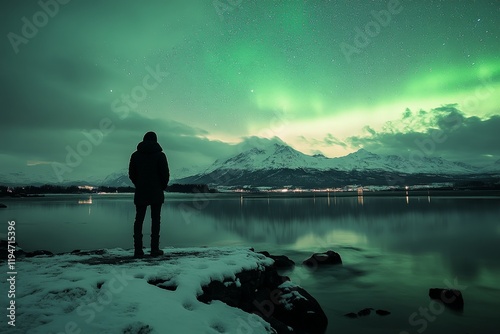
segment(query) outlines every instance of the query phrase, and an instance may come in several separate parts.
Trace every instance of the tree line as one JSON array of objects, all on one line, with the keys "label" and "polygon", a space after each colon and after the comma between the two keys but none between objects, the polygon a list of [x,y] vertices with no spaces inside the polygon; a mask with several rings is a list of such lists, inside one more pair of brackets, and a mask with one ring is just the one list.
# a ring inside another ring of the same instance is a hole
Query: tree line
[{"label": "tree line", "polygon": [[[108,193],[133,193],[135,189],[129,186],[123,187],[102,186],[92,187],[72,185],[68,186],[52,185],[33,186],[20,186],[14,187],[4,186],[0,186],[0,197],[27,197],[45,194],[78,194],[97,193],[101,192]],[[185,193],[212,193],[217,191],[210,188],[205,184],[173,184],[168,186],[166,190],[168,192]]]}]

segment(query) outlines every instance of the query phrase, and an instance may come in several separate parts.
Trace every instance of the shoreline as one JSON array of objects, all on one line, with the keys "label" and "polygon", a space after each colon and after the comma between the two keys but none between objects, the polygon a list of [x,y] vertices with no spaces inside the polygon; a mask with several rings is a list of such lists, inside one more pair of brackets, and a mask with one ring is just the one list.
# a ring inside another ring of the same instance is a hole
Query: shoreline
[{"label": "shoreline", "polygon": [[237,247],[195,247],[191,248],[164,248],[165,256],[134,259],[131,252],[119,248],[84,251],[76,250],[72,252],[52,255],[44,250],[25,254],[16,251],[16,264],[19,268],[19,275],[14,277],[17,297],[11,300],[15,330],[27,331],[35,329],[47,332],[59,332],[69,327],[84,332],[98,332],[106,328],[112,331],[146,333],[182,332],[195,333],[211,328],[223,332],[243,332],[250,330],[254,333],[270,333],[274,328],[279,334],[292,333],[324,333],[328,321],[318,302],[305,290],[279,274],[272,258],[247,248]]},{"label": "shoreline", "polygon": [[[320,197],[334,196],[341,197],[356,197],[360,196],[367,197],[391,197],[412,196],[410,197],[423,196],[447,197],[451,196],[456,197],[500,197],[500,189],[443,189],[439,188],[421,189],[413,189],[409,188],[408,190],[403,189],[391,190],[365,190],[361,192],[357,191],[329,191],[325,190],[269,191],[225,191],[205,193],[164,192],[166,197],[178,195],[205,197],[242,196],[255,198],[264,197],[275,197],[279,198],[294,197],[309,197],[313,196]],[[5,199],[37,198],[71,196],[103,196],[124,195],[133,196],[134,192],[112,192],[108,193],[82,192],[76,193],[49,193],[29,194],[13,196],[11,195],[0,194],[0,198]]]}]

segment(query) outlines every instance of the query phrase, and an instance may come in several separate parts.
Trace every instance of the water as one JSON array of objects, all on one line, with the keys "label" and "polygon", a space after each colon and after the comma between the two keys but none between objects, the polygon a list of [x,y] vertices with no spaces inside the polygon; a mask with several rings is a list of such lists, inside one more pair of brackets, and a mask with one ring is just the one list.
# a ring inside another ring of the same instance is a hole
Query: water
[{"label": "water", "polygon": [[[499,323],[497,314],[500,304],[500,258],[497,253],[500,242],[500,197],[458,197],[416,196],[352,197],[317,194],[255,196],[234,194],[187,195],[183,194],[168,194],[162,213],[161,247],[220,246],[247,246],[289,256],[298,264],[293,270],[284,273],[311,293],[319,302],[329,318],[329,333],[498,333]],[[132,227],[135,211],[131,195],[54,195],[41,198],[1,199],[9,208],[0,210],[1,221],[15,220],[17,241],[26,250],[46,249],[58,253],[72,250],[121,247],[129,250],[132,246]],[[445,309],[428,298],[428,288],[446,286],[462,289],[465,302],[464,312],[460,313]],[[322,252],[330,249],[341,253],[344,265],[312,270],[303,267],[299,264],[313,252]],[[356,312],[366,307],[389,310],[391,315],[383,317],[373,314],[364,318],[352,319],[343,316],[349,312]],[[144,225],[145,245],[149,246],[149,220]]]}]

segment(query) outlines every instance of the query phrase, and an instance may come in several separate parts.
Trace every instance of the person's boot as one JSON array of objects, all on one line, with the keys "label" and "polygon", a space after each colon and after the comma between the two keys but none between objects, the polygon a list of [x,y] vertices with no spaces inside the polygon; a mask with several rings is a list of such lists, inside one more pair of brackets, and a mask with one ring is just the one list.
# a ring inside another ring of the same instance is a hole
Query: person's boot
[{"label": "person's boot", "polygon": [[157,237],[153,237],[152,235],[151,240],[151,248],[150,255],[153,257],[155,257],[163,255],[164,253],[163,251],[159,249],[159,236]]},{"label": "person's boot", "polygon": [[143,258],[144,256],[144,251],[141,249],[135,249],[134,254],[134,258]]},{"label": "person's boot", "polygon": [[142,258],[144,255],[142,239],[142,236],[138,237],[134,236],[134,258]]},{"label": "person's boot", "polygon": [[150,253],[151,257],[157,257],[163,255],[164,255],[164,251],[159,249],[152,249]]}]

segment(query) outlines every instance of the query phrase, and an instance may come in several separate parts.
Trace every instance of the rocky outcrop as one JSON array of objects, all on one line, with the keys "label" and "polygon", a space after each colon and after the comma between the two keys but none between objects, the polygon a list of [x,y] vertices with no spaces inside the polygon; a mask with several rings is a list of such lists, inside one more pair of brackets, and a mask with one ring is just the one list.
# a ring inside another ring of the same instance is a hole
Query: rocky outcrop
[{"label": "rocky outcrop", "polygon": [[321,253],[315,253],[309,258],[303,261],[303,264],[309,267],[314,268],[321,266],[327,265],[331,265],[342,264],[342,261],[339,253],[329,250],[327,252]]},{"label": "rocky outcrop", "polygon": [[282,255],[271,255],[269,252],[265,251],[260,251],[262,252],[257,252],[264,255],[265,256],[274,260],[274,262],[273,266],[277,269],[281,269],[281,270],[294,268],[293,267],[295,266],[295,262],[286,256]]},{"label": "rocky outcrop", "polygon": [[[357,312],[350,312],[344,315],[345,316],[351,318],[355,318],[367,316],[371,314],[371,312],[375,309],[371,308],[365,308]],[[378,309],[374,311],[377,315],[384,316],[391,314],[391,312],[386,310],[380,309]]]},{"label": "rocky outcrop", "polygon": [[391,312],[386,310],[378,309],[376,310],[376,314],[383,316],[385,316],[391,314]]},{"label": "rocky outcrop", "polygon": [[429,288],[429,298],[439,300],[446,306],[452,309],[457,310],[463,310],[464,306],[464,302],[462,294],[460,290],[453,289],[435,288]]},{"label": "rocky outcrop", "polygon": [[25,252],[21,250],[17,252],[19,253],[17,254],[21,254],[25,256],[26,257],[45,256],[53,256],[55,255],[51,252],[46,250],[38,250],[31,252]]},{"label": "rocky outcrop", "polygon": [[[328,323],[326,316],[318,302],[306,291],[300,287],[290,282],[288,278],[278,274],[275,267],[270,266],[262,270],[249,270],[238,273],[235,280],[222,282],[218,281],[213,281],[203,288],[203,294],[197,298],[201,301],[207,303],[213,300],[219,300],[231,306],[239,308],[249,313],[255,314],[268,321],[278,334],[287,333],[324,333]],[[250,326],[250,322],[246,325]]]},{"label": "rocky outcrop", "polygon": [[[328,319],[318,302],[304,289],[290,282],[289,278],[278,273],[278,269],[289,268],[294,265],[293,261],[284,256],[274,256],[266,252],[260,256],[263,260],[265,256],[274,259],[273,265],[267,260],[255,269],[246,269],[223,281],[213,280],[208,284],[202,287],[202,294],[197,297],[200,302],[209,303],[215,300],[221,301],[230,306],[239,308],[248,313],[248,322],[244,318],[241,324],[242,333],[251,333],[255,319],[250,318],[258,316],[269,322],[277,334],[289,333],[300,334],[307,334],[324,333],[328,324]],[[117,266],[138,261],[131,256],[107,256],[108,252],[99,248],[98,250],[76,250],[64,254],[78,257],[67,261],[89,266],[98,265],[113,265]],[[196,253],[170,251],[164,257],[140,259],[152,264],[157,262],[174,260],[178,257],[205,255],[206,250],[199,250],[200,254]],[[152,277],[146,282],[162,289],[173,291],[177,291],[177,282],[170,278]],[[45,250],[26,252],[17,247],[16,257],[24,258],[40,256],[44,258],[53,256],[57,262],[57,255]],[[96,288],[100,289],[104,282],[99,281]],[[0,246],[7,246],[5,240]],[[7,247],[3,250],[7,253]]]},{"label": "rocky outcrop", "polygon": [[9,254],[15,255],[15,258],[24,257],[49,256],[55,255],[51,252],[46,250],[36,250],[31,252],[27,252],[20,248],[17,242],[10,243],[6,240],[0,240],[0,260],[7,259]]}]

